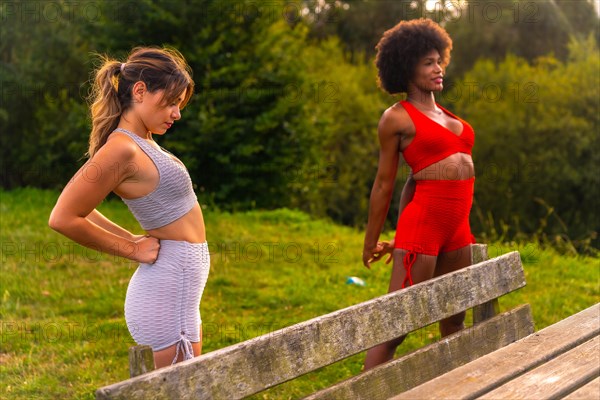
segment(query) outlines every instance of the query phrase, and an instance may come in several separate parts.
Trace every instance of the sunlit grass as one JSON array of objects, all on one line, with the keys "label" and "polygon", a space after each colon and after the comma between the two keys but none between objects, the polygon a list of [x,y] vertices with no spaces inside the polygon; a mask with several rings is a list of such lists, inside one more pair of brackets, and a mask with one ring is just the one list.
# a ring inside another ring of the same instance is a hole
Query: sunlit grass
[{"label": "sunlit grass", "polygon": [[[134,263],[80,247],[47,228],[47,219],[59,193],[30,189],[0,191],[2,260],[0,291],[1,346],[0,351],[0,397],[18,399],[93,398],[96,388],[128,378],[127,350],[133,343],[124,323],[123,306],[127,284],[136,267]],[[201,307],[204,330],[204,353],[379,296],[387,291],[390,267],[380,262],[370,271],[360,265],[363,232],[320,220],[314,220],[298,211],[282,210],[231,214],[207,209],[205,215],[211,258],[211,271]],[[500,300],[503,310],[525,302],[531,303],[538,330],[600,301],[598,260],[584,257],[561,256],[555,250],[520,244],[490,244],[490,257],[514,250],[521,250],[527,278],[526,287]],[[298,397],[360,372],[364,357],[362,353],[256,396],[271,399]],[[117,201],[106,201],[99,210],[129,230],[140,232],[136,222],[123,204]],[[430,326],[409,336],[398,355],[438,339],[437,326]],[[345,284],[347,276],[357,276],[368,282],[366,287]]]}]

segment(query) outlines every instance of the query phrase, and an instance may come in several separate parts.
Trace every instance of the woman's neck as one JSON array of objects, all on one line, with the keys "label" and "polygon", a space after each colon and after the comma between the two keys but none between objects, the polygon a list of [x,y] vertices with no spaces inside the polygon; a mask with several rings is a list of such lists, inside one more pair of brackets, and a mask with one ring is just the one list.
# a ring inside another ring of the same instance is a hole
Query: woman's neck
[{"label": "woman's neck", "polygon": [[433,92],[420,90],[417,88],[409,88],[407,95],[407,101],[413,104],[419,106],[417,107],[426,111],[431,111],[436,113],[441,114],[441,110],[438,109]]},{"label": "woman's neck", "polygon": [[148,140],[152,140],[152,134],[145,126],[142,121],[126,112],[121,115],[119,120],[118,127],[125,129],[139,136],[143,139]]}]

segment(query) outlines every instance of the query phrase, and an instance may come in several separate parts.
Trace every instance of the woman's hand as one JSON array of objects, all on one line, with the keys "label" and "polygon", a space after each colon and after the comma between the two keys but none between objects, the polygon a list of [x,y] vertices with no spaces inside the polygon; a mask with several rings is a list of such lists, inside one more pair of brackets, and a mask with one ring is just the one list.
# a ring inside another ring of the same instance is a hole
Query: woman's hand
[{"label": "woman's hand", "polygon": [[363,263],[366,267],[370,269],[370,263],[378,261],[387,254],[389,255],[385,263],[389,264],[393,257],[392,255],[394,248],[394,240],[389,241],[379,241],[375,247],[370,249],[366,247],[363,251]]},{"label": "woman's hand", "polygon": [[141,263],[153,264],[158,257],[160,247],[160,243],[158,239],[149,235],[134,235],[134,248],[131,259],[132,259]]},{"label": "woman's hand", "polygon": [[393,239],[389,241],[378,242],[377,248],[381,250],[377,251],[379,252],[373,260],[373,262],[379,261],[383,256],[387,254],[388,258],[386,259],[385,263],[388,264],[392,261],[393,257],[394,246],[395,244],[394,239]]}]

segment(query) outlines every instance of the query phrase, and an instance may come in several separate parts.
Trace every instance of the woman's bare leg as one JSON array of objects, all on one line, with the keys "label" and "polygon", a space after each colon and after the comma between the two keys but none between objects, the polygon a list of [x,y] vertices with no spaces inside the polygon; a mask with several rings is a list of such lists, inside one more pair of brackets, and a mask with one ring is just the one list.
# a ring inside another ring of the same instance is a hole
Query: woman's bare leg
[{"label": "woman's bare leg", "polygon": [[[451,272],[456,271],[471,265],[471,245],[464,246],[465,247],[452,251],[439,254],[435,271],[435,277],[440,276]],[[464,329],[464,321],[466,312],[462,312],[447,318],[440,321],[439,327],[441,336],[444,337],[446,336]]]},{"label": "woman's bare leg", "polygon": [[[177,345],[176,344],[167,348],[153,353],[154,357],[155,367],[156,369],[171,365],[176,353]],[[192,342],[192,346],[195,358],[201,354],[202,346],[202,327],[200,324],[200,342]],[[177,360],[177,362],[183,361],[183,355],[180,350]]]},{"label": "woman's bare leg", "polygon": [[[390,361],[393,357],[397,346],[400,345],[407,335],[405,335],[388,342],[383,343],[368,350],[366,356],[364,366],[365,371],[385,362]],[[436,257],[421,254],[417,254],[417,258],[411,270],[411,274],[414,284],[425,281],[433,277],[436,265]],[[389,288],[388,292],[400,290],[406,275],[403,260],[406,250],[396,249],[393,254],[393,265]]]}]

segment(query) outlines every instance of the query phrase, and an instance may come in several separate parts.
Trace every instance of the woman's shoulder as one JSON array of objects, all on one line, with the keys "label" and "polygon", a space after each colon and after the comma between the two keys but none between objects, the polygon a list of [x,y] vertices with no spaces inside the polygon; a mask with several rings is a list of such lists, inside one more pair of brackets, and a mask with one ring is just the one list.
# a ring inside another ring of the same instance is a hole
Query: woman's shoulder
[{"label": "woman's shoulder", "polygon": [[140,146],[136,144],[135,140],[125,133],[120,131],[113,131],[107,138],[106,144],[111,142],[115,145],[133,148],[134,149]]},{"label": "woman's shoulder", "polygon": [[135,156],[139,149],[139,147],[132,138],[131,138],[126,134],[118,132],[114,132],[109,135],[105,144],[98,150],[98,154],[102,153],[111,155],[111,156],[125,161],[130,160]]},{"label": "woman's shoulder", "polygon": [[401,102],[397,102],[392,105],[385,110],[382,115],[379,122],[379,129],[388,131],[404,133],[408,130],[413,126],[410,116],[406,110],[403,106]]}]

